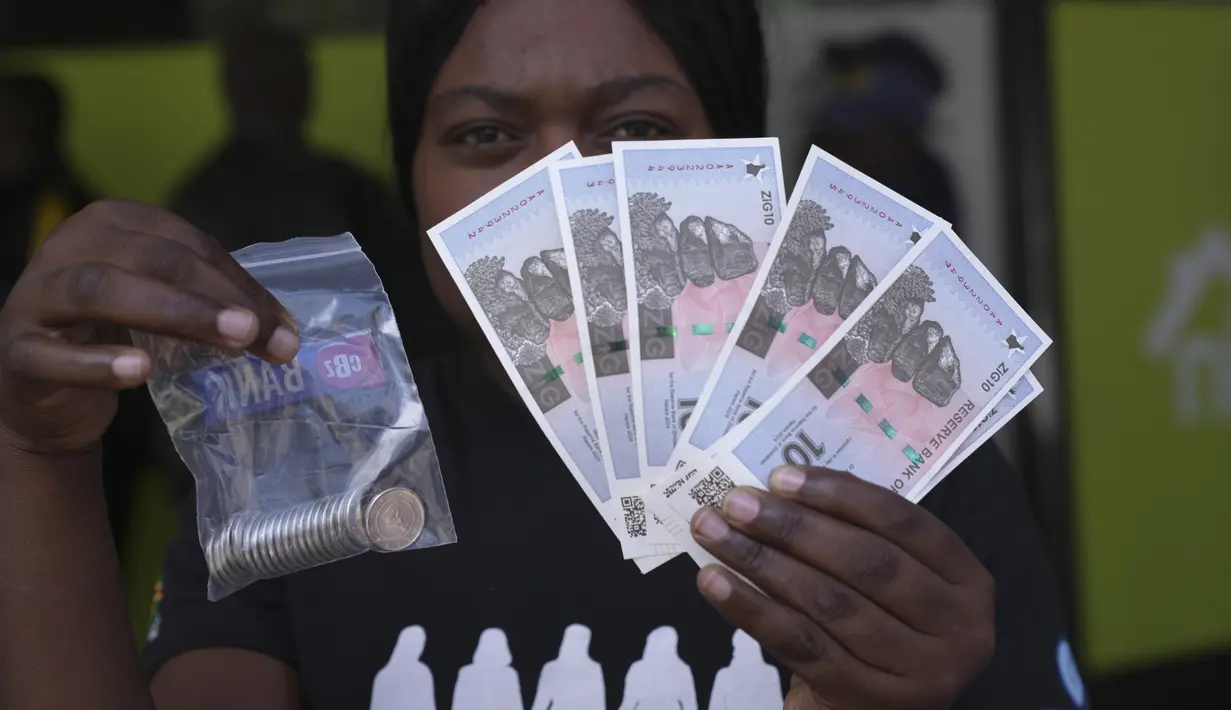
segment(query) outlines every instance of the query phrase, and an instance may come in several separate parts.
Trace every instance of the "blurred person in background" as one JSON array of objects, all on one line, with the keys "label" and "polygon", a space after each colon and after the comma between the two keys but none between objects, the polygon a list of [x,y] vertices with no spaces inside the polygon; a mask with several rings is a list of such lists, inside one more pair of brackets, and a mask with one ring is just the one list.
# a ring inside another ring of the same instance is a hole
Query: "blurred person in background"
[{"label": "blurred person in background", "polygon": [[[230,116],[230,133],[227,142],[187,177],[170,198],[170,210],[217,238],[229,252],[257,242],[279,241],[300,236],[327,236],[351,231],[374,263],[384,270],[408,261],[416,264],[421,257],[407,237],[408,227],[394,191],[380,180],[347,161],[310,146],[304,135],[313,109],[314,70],[307,44],[302,38],[269,25],[254,24],[234,34],[222,43],[222,84]],[[425,336],[446,340],[449,334],[439,330],[440,315],[425,279],[385,279],[384,284],[399,315],[424,310],[437,317],[425,318]],[[409,351],[419,347],[419,341],[406,343]]]},{"label": "blurred person in background", "polygon": [[[1083,706],[1052,577],[1019,478],[994,446],[982,446],[918,505],[844,472],[813,468],[779,468],[768,491],[739,488],[691,521],[697,542],[725,563],[701,569],[684,556],[643,577],[629,561],[519,396],[423,229],[437,224],[570,140],[586,155],[608,154],[614,141],[758,136],[766,134],[766,60],[757,0],[399,0],[392,5],[387,38],[390,123],[404,206],[416,227],[407,239],[423,260],[378,265],[389,278],[428,279],[459,344],[411,359],[460,542],[404,554],[367,554],[251,585],[211,603],[195,505],[185,505],[179,534],[168,548],[142,664],[127,627],[114,555],[99,544],[96,440],[109,422],[116,392],[141,387],[151,371],[150,355],[115,335],[126,327],[249,352],[270,362],[287,363],[299,352],[296,325],[215,238],[153,206],[112,201],[95,204],[66,221],[19,280],[0,320],[0,707],[112,710],[391,709],[399,703],[372,705],[374,683],[432,675],[437,707],[479,710],[529,706],[544,665],[559,658],[602,667],[602,689],[590,673],[554,677],[550,693],[598,707],[706,707],[719,669],[732,669],[723,685],[774,681],[754,663],[732,663],[733,626],[773,658],[789,710],[1070,710]],[[418,313],[398,314],[407,343],[423,338]]]},{"label": "blurred person in background", "polygon": [[945,91],[946,77],[937,59],[911,36],[890,31],[857,41],[828,43],[823,47],[821,63],[830,90],[807,119],[808,142],[820,147],[960,228],[960,204],[948,169],[928,145],[926,135],[935,99]]},{"label": "blurred person in background", "polygon": [[375,177],[341,159],[319,151],[306,143],[305,132],[313,107],[313,69],[306,42],[295,35],[265,26],[255,26],[236,33],[222,44],[222,83],[230,117],[230,133],[226,142],[185,180],[170,198],[171,210],[216,237],[229,252],[257,242],[282,240],[300,236],[325,236],[351,231],[365,248],[383,245],[405,235],[392,192]]},{"label": "blurred person in background", "polygon": [[87,191],[67,163],[62,152],[63,104],[59,88],[46,77],[30,75],[0,75],[0,236],[0,296],[5,296],[30,257],[53,229],[69,216],[84,207],[89,201]]}]

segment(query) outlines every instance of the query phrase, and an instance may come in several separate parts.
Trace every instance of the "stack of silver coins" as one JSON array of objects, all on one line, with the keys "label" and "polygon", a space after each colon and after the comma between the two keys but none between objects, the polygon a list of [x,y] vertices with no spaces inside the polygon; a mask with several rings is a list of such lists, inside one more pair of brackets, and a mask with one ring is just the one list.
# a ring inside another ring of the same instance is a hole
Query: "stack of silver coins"
[{"label": "stack of silver coins", "polygon": [[244,585],[256,579],[274,578],[356,555],[369,550],[392,551],[403,550],[413,545],[424,529],[425,512],[420,498],[411,490],[395,486],[370,496],[368,490],[362,488],[270,513],[242,513],[231,518],[205,545],[205,556],[211,575],[223,586]]}]

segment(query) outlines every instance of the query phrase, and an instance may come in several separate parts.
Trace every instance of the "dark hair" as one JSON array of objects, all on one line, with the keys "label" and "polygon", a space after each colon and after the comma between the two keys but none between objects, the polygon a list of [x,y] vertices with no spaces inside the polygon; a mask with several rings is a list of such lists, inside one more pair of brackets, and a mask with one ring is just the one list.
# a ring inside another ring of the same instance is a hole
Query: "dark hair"
[{"label": "dark hair", "polygon": [[[720,137],[754,137],[764,135],[767,94],[767,71],[758,0],[627,0],[670,48],[697,91],[713,130]],[[416,222],[412,168],[428,94],[438,72],[484,0],[392,0],[387,29],[387,67],[390,126],[401,195],[412,224]]]}]

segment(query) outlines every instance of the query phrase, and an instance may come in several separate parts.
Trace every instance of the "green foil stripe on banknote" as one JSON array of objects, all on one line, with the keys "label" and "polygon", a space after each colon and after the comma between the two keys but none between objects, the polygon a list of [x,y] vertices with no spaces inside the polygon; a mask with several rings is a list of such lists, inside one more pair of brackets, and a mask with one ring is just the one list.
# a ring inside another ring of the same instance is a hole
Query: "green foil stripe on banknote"
[{"label": "green foil stripe on banknote", "polygon": [[692,326],[692,331],[693,335],[712,335],[714,331],[712,324],[696,324]]},{"label": "green foil stripe on banknote", "polygon": [[806,346],[811,350],[815,350],[818,344],[817,340],[806,333],[802,333],[799,338],[799,342]]}]

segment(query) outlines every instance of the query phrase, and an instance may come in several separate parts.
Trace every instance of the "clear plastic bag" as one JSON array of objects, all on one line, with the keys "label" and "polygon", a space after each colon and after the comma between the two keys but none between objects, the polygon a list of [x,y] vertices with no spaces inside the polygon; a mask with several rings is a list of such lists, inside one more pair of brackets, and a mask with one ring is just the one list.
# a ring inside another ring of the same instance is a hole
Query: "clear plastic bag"
[{"label": "clear plastic bag", "polygon": [[229,352],[167,338],[134,333],[134,341],[154,357],[149,389],[178,453],[195,478],[199,536],[210,573],[207,597],[214,602],[260,579],[277,577],[370,551],[394,551],[432,547],[457,540],[429,427],[388,299],[375,270],[350,234],[327,238],[303,238],[252,245],[234,253],[235,258],[287,308],[299,325],[301,346],[295,361],[285,366],[271,365],[245,353]]}]

